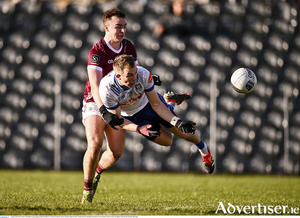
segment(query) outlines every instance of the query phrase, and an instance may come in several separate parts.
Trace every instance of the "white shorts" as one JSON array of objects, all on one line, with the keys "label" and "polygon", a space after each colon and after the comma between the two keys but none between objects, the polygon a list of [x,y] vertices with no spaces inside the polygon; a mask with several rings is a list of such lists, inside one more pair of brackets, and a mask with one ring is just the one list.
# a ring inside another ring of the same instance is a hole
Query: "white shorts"
[{"label": "white shorts", "polygon": [[85,103],[87,102],[83,101],[82,114],[82,122],[84,126],[85,124],[84,122],[87,117],[91,115],[96,115],[101,117],[102,119],[102,117],[100,113],[99,109],[96,104],[95,102],[91,102]]}]

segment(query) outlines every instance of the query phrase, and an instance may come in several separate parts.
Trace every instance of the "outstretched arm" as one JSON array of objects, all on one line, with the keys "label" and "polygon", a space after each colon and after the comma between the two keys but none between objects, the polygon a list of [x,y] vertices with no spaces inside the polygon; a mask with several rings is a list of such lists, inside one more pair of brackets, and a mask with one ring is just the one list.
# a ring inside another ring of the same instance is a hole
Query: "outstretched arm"
[{"label": "outstretched arm", "polygon": [[146,95],[153,109],[160,117],[169,122],[174,126],[176,126],[181,132],[186,133],[194,133],[195,131],[195,123],[191,121],[183,121],[179,118],[175,116],[174,115],[161,101],[158,96],[154,88],[153,90],[149,92],[145,92]]}]

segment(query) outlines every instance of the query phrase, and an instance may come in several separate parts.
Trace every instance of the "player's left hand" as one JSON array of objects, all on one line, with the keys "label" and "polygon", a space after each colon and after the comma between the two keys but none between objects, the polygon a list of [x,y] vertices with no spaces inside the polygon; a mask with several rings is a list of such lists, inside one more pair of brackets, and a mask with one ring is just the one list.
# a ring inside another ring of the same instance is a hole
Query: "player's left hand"
[{"label": "player's left hand", "polygon": [[179,120],[175,123],[177,124],[175,125],[181,132],[186,133],[190,133],[194,134],[195,132],[195,127],[196,123],[191,121],[185,121]]},{"label": "player's left hand", "polygon": [[154,85],[161,86],[162,82],[160,79],[159,75],[155,74],[153,74],[152,77],[153,77]]},{"label": "player's left hand", "polygon": [[151,137],[155,137],[160,136],[160,131],[151,130],[149,129],[153,126],[149,124],[150,125],[139,126],[137,127],[136,132],[137,132],[143,135]]},{"label": "player's left hand", "polygon": [[118,131],[118,129],[114,126],[117,126],[123,124],[124,120],[123,118],[119,119],[117,115],[111,113],[106,109],[104,105],[102,105],[99,109],[100,112],[103,118],[103,119],[105,122],[106,123],[114,129]]}]

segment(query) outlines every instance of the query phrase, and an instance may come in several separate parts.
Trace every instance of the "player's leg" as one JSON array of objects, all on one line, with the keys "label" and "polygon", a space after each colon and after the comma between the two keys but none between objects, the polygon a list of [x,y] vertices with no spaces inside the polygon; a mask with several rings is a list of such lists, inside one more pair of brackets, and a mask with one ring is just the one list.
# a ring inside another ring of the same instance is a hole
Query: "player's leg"
[{"label": "player's leg", "polygon": [[96,168],[97,168],[99,157],[101,151],[103,140],[103,133],[105,125],[105,124],[101,117],[97,115],[91,115],[87,117],[86,117],[84,121],[86,133],[87,143],[87,149],[84,156],[83,160],[84,182],[84,195],[82,201],[82,203],[88,202],[92,202],[92,198],[94,193],[92,186],[94,176]]},{"label": "player's leg", "polygon": [[160,134],[161,132],[160,136],[156,137],[156,138],[151,140],[150,138],[150,140],[160,145],[165,146],[169,146],[171,145],[173,141],[173,137],[171,132],[169,130],[162,126],[160,126]]},{"label": "player's leg", "polygon": [[113,129],[108,125],[106,125],[105,128],[105,134],[107,142],[107,146],[106,149],[101,156],[100,160],[97,167],[94,180],[93,181],[93,189],[94,193],[96,192],[98,185],[100,181],[100,175],[101,177],[102,172],[112,166],[121,156],[123,152],[125,144],[125,140],[126,134],[125,130],[119,128],[118,127],[119,131],[117,131]]},{"label": "player's leg", "polygon": [[99,162],[101,166],[105,169],[107,169],[113,165],[121,156],[123,152],[125,144],[126,131],[118,127],[118,131],[117,131],[113,129],[108,125],[106,125],[105,130],[105,134],[107,141],[107,146],[106,150],[102,155]]},{"label": "player's leg", "polygon": [[210,174],[213,173],[214,169],[214,161],[212,157],[208,147],[195,132],[195,134],[190,134],[192,133],[185,134],[180,131],[175,127],[170,127],[172,128],[168,128],[173,134],[180,138],[182,138],[194,144],[198,147],[200,153],[203,159],[204,168],[206,172]]}]

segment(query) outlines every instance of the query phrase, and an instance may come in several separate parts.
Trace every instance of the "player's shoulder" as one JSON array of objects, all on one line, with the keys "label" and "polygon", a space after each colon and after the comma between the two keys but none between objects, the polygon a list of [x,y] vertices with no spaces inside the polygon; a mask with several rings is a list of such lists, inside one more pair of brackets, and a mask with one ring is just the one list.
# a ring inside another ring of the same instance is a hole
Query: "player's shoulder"
[{"label": "player's shoulder", "polygon": [[142,74],[150,74],[149,70],[148,70],[145,68],[141,66],[137,66],[137,73]]},{"label": "player's shoulder", "polygon": [[102,38],[98,41],[100,42],[95,43],[92,48],[91,47],[90,53],[97,54],[105,53],[105,43],[104,38]]}]

